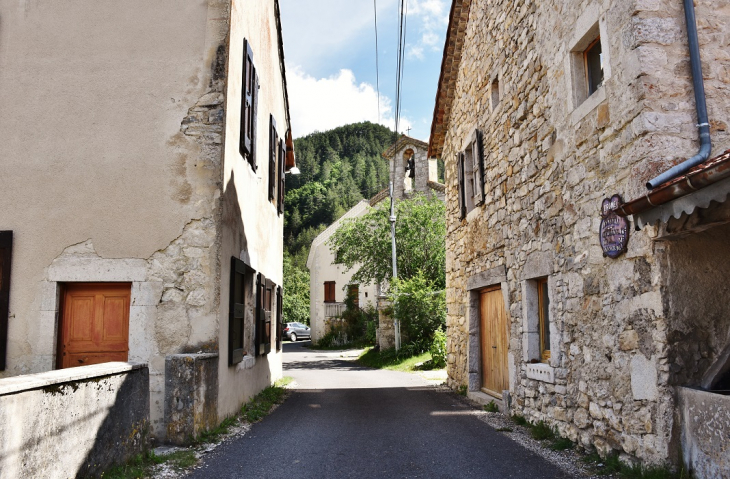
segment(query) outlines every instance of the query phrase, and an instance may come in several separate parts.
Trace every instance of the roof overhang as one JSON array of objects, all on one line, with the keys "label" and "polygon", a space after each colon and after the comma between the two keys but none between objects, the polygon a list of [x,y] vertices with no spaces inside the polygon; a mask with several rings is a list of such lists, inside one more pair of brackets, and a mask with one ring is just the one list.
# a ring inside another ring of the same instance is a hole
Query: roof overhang
[{"label": "roof overhang", "polygon": [[645,226],[659,222],[666,223],[671,217],[678,218],[683,214],[691,214],[698,208],[708,208],[711,202],[724,203],[730,193],[730,149],[723,154],[709,160],[691,169],[687,174],[666,183],[648,192],[643,196],[619,205],[615,212],[620,216],[632,216],[637,230]]},{"label": "roof overhang", "polygon": [[441,70],[436,95],[428,152],[428,158],[441,157],[451,111],[455,95],[456,83],[458,76],[470,10],[471,0],[453,0],[452,4],[442,60]]},{"label": "roof overhang", "polygon": [[392,159],[400,148],[406,144],[411,144],[424,149],[428,148],[428,143],[418,139],[402,134],[395,143],[388,148],[382,155],[385,159]]}]

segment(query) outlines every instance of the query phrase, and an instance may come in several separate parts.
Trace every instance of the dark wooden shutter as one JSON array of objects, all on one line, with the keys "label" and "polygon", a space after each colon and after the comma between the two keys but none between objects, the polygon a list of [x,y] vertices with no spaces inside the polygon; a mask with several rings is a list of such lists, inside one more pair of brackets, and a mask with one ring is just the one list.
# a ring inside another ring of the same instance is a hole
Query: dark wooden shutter
[{"label": "dark wooden shutter", "polygon": [[240,137],[239,151],[244,158],[251,159],[253,152],[253,122],[254,98],[256,83],[256,79],[255,70],[253,62],[253,53],[250,45],[247,39],[244,39],[244,54],[242,70],[241,114]]},{"label": "dark wooden shutter", "polygon": [[484,178],[485,179],[484,163],[483,136],[481,130],[476,130],[474,140],[472,144],[472,154],[474,161],[474,179],[475,189],[474,196],[475,204],[478,205],[483,204],[485,200]]},{"label": "dark wooden shutter", "polygon": [[279,147],[278,172],[278,213],[281,215],[284,211],[285,180],[285,172],[286,150],[285,144],[283,139],[281,139]]},{"label": "dark wooden shutter", "polygon": [[6,370],[7,348],[8,325],[9,317],[9,301],[12,251],[13,231],[0,231],[0,370]]},{"label": "dark wooden shutter", "polygon": [[460,219],[464,219],[466,215],[466,209],[464,181],[464,153],[459,153],[457,159],[458,192],[459,208]]},{"label": "dark wooden shutter", "polygon": [[265,279],[261,273],[258,273],[256,277],[256,297],[255,320],[255,331],[254,335],[255,339],[255,352],[256,356],[262,354],[262,327],[264,315],[265,314],[263,305],[265,294]]},{"label": "dark wooden shutter", "polygon": [[241,362],[247,353],[244,347],[245,307],[245,280],[248,269],[244,262],[235,257],[231,257],[231,264],[230,290],[229,309],[229,337],[228,360],[229,366]]},{"label": "dark wooden shutter", "polygon": [[257,127],[258,101],[260,85],[258,76],[254,66],[253,70],[254,74],[254,85],[252,93],[252,107],[251,120],[252,118],[251,135],[251,153],[249,161],[254,172],[257,171],[258,164],[256,155],[257,149],[256,150]]},{"label": "dark wooden shutter", "polygon": [[282,347],[283,325],[283,290],[280,285],[277,289],[277,311],[276,318],[277,316],[276,325],[276,350],[280,351]]},{"label": "dark wooden shutter", "polygon": [[269,149],[269,184],[268,197],[270,201],[275,200],[276,196],[277,174],[277,158],[279,147],[278,135],[276,129],[276,122],[274,116],[270,114],[270,126]]}]

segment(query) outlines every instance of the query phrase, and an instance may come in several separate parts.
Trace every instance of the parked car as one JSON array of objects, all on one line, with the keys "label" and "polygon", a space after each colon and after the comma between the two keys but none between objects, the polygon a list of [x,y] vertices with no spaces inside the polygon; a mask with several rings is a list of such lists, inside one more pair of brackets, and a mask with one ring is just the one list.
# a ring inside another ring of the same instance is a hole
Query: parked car
[{"label": "parked car", "polygon": [[311,337],[310,328],[306,325],[296,322],[284,323],[283,334],[288,340],[295,342],[299,339],[304,339],[302,338],[310,339]]}]

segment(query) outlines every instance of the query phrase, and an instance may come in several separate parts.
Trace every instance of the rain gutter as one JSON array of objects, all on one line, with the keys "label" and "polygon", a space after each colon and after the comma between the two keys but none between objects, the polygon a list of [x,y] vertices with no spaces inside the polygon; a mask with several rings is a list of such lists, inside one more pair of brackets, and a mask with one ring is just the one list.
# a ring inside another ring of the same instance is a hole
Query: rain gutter
[{"label": "rain gutter", "polygon": [[649,191],[685,173],[695,166],[707,160],[711,151],[710,128],[708,118],[702,71],[695,13],[693,0],[683,0],[685,13],[690,60],[693,84],[695,96],[700,142],[699,152],[694,156],[668,170],[662,174],[650,180],[646,185]]}]

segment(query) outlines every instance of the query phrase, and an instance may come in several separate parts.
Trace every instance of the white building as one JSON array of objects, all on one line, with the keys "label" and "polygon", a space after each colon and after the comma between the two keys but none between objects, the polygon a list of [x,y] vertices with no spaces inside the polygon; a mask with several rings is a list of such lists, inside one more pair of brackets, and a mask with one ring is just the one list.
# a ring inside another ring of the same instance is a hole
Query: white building
[{"label": "white building", "polygon": [[[359,217],[383,201],[389,201],[388,188],[368,200],[362,200],[313,240],[307,262],[307,266],[310,271],[310,323],[313,342],[319,340],[328,330],[329,325],[333,319],[341,315],[345,308],[344,301],[350,288],[356,288],[360,308],[370,302],[375,307],[380,290],[379,285],[368,285],[352,284],[351,280],[356,270],[347,271],[343,265],[334,264],[334,256],[329,247],[327,242],[344,220]],[[413,191],[435,193],[439,198],[444,199],[444,185],[438,182],[436,159],[429,160],[426,155],[428,144],[403,134],[394,145],[382,154],[391,161],[390,177],[394,184],[394,197],[399,200],[407,198]]]}]

